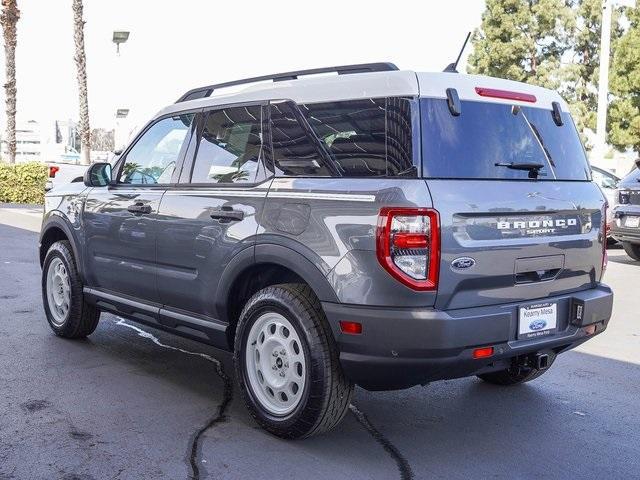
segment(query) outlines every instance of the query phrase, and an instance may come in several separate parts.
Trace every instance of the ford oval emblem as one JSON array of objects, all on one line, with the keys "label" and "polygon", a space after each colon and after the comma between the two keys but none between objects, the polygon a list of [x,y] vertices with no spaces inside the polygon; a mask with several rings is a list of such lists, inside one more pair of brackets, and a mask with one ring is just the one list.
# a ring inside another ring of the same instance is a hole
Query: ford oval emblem
[{"label": "ford oval emblem", "polygon": [[544,320],[535,320],[529,323],[529,329],[533,331],[538,331],[543,329],[547,326],[547,322]]},{"label": "ford oval emblem", "polygon": [[470,257],[461,257],[454,259],[451,263],[451,267],[454,269],[467,269],[473,267],[476,263],[474,259]]}]

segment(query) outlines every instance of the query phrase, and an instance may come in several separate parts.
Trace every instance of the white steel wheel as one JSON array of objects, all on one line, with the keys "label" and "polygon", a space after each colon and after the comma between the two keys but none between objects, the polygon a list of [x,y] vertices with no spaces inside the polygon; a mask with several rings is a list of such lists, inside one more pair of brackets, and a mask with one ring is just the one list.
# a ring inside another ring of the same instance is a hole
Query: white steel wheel
[{"label": "white steel wheel", "polygon": [[290,322],[281,314],[274,312],[266,312],[257,319],[252,326],[248,335],[245,352],[246,370],[249,386],[256,399],[262,407],[274,416],[284,416],[292,412],[299,404],[303,394],[307,375],[305,359],[300,337]]},{"label": "white steel wheel", "polygon": [[64,264],[60,258],[54,258],[49,264],[47,271],[46,284],[46,292],[48,304],[51,315],[51,320],[54,325],[58,326],[62,326],[68,317],[71,300],[71,288],[69,274]]}]

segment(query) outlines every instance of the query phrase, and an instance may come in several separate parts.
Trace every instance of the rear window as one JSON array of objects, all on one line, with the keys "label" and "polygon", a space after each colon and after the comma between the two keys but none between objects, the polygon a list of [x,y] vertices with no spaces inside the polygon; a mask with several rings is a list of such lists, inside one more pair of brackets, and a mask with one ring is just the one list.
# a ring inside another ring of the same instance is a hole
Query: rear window
[{"label": "rear window", "polygon": [[550,109],[514,106],[506,104],[466,101],[461,102],[461,114],[457,116],[452,115],[445,99],[420,99],[422,132],[423,176],[431,178],[482,179],[531,179],[531,169],[513,169],[527,164],[537,166],[538,180],[571,180],[586,181],[590,179],[589,169],[585,153],[570,115],[563,111],[563,126],[558,126],[554,121]]},{"label": "rear window", "polygon": [[629,186],[638,186],[638,182],[640,182],[640,169],[636,168],[630,172],[620,181],[620,185]]}]

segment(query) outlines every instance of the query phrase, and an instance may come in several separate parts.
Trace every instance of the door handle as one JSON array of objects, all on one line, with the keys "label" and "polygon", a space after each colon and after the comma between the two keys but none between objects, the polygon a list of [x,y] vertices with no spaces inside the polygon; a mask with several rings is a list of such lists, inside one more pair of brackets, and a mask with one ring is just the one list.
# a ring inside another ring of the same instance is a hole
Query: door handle
[{"label": "door handle", "polygon": [[138,202],[129,206],[128,205],[127,210],[132,213],[143,214],[150,214],[152,210],[151,206],[143,204],[142,202]]},{"label": "door handle", "polygon": [[210,218],[223,222],[240,221],[244,219],[244,211],[240,210],[235,210],[228,206],[224,206],[219,209],[213,210],[210,214]]}]

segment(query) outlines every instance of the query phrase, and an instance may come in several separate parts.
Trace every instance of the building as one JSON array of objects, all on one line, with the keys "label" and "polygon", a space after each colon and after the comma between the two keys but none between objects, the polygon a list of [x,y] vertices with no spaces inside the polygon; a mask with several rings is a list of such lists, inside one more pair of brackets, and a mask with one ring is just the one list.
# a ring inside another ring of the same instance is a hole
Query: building
[{"label": "building", "polygon": [[[74,163],[78,163],[80,158],[79,153],[79,140],[76,121],[68,120],[59,120],[43,123],[33,120],[18,122],[16,128],[16,163],[23,163],[32,161]],[[0,156],[5,160],[8,155],[8,150],[6,140],[4,136],[0,145]]]}]

